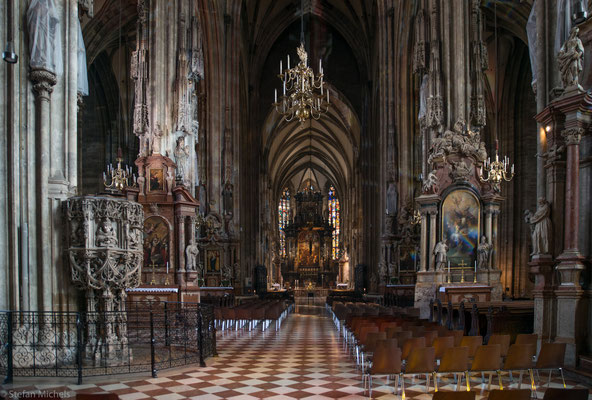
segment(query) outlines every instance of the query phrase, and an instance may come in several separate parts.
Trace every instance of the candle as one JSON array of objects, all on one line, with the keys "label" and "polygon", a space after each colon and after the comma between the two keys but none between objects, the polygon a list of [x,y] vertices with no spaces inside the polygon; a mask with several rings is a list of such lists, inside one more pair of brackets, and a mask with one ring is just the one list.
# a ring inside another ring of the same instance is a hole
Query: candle
[{"label": "candle", "polygon": [[275,89],[274,92],[274,100],[275,98],[274,102],[277,103],[277,89]]},{"label": "candle", "polygon": [[448,261],[448,273],[450,276],[450,261]]},{"label": "candle", "polygon": [[288,54],[287,59],[287,69],[290,69],[290,57]]},{"label": "candle", "polygon": [[319,59],[319,73],[322,73],[322,61],[323,60]]},{"label": "candle", "polygon": [[282,64],[282,60],[280,60],[280,75],[281,75],[283,71]]},{"label": "candle", "polygon": [[329,89],[327,89],[327,103],[329,103]]},{"label": "candle", "polygon": [[167,261],[166,268],[166,272],[168,275],[169,271],[169,264]]}]

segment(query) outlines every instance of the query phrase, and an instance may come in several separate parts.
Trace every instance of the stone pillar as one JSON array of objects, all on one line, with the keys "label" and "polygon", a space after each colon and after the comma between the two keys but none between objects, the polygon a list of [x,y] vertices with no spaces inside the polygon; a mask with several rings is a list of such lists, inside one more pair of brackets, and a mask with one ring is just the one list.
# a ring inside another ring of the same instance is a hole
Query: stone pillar
[{"label": "stone pillar", "polygon": [[421,212],[421,230],[420,245],[421,255],[420,272],[425,272],[427,269],[427,233],[428,235],[427,228],[427,212],[423,210]]},{"label": "stone pillar", "polygon": [[582,262],[583,258],[579,252],[578,247],[579,217],[579,145],[583,129],[578,127],[574,127],[563,130],[562,134],[567,148],[565,201],[565,212],[564,249],[562,253],[557,259],[560,263],[556,268],[560,276],[559,285],[555,292],[557,299],[557,341],[567,343],[566,357],[565,359],[566,365],[575,366],[577,360],[578,348],[583,333],[578,323],[578,310],[580,310],[584,291],[580,285],[580,275],[584,267]]},{"label": "stone pillar", "polygon": [[539,338],[539,344],[553,338],[555,330],[554,312],[553,279],[553,272],[554,261],[551,255],[535,255],[529,264],[530,268],[530,273],[534,275],[535,281],[535,285],[532,292],[534,299],[534,324],[533,333],[537,334]]},{"label": "stone pillar", "polygon": [[178,234],[177,236],[178,250],[177,265],[178,263],[177,272],[177,284],[181,285],[185,284],[185,235],[185,216],[179,213],[175,215],[175,219],[177,226],[177,230]]},{"label": "stone pillar", "polygon": [[54,73],[44,69],[33,69],[30,74],[30,78],[33,83],[33,89],[36,95],[36,122],[37,158],[37,202],[38,212],[37,216],[38,226],[38,255],[39,283],[41,290],[41,298],[39,310],[48,311],[52,310],[51,245],[51,223],[49,193],[50,149],[50,99],[53,87],[57,82],[57,78]]},{"label": "stone pillar", "polygon": [[430,268],[432,271],[436,271],[435,261],[435,257],[433,257],[433,253],[437,240],[437,235],[436,220],[438,212],[436,208],[432,208],[428,210],[430,218],[430,241],[429,246],[430,252],[429,250],[430,262]]}]

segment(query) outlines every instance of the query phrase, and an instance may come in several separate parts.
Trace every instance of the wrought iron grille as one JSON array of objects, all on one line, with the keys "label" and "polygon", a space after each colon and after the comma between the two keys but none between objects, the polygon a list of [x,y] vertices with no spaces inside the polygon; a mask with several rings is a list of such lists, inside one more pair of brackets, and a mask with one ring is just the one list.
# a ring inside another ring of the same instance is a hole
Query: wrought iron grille
[{"label": "wrought iron grille", "polygon": [[77,377],[80,384],[83,377],[145,372],[150,372],[155,378],[158,370],[198,363],[205,367],[204,359],[216,354],[216,347],[213,306],[207,304],[158,302],[127,303],[126,312],[50,312],[0,311],[0,373],[6,376],[5,383],[10,383],[14,376],[43,377]]}]

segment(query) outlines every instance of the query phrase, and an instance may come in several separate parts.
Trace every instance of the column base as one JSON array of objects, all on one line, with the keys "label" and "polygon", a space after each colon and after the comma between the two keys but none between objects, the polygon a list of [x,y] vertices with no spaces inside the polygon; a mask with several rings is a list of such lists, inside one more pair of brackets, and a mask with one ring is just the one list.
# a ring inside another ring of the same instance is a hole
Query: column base
[{"label": "column base", "polygon": [[421,271],[417,273],[417,282],[415,286],[415,292],[414,307],[420,309],[420,318],[428,318],[430,313],[430,301],[435,299],[437,295],[437,290],[440,285],[445,283],[446,279],[445,273],[440,271],[429,271],[421,272]]},{"label": "column base", "polygon": [[556,269],[560,275],[560,287],[571,287],[580,288],[580,276],[585,267],[583,263],[584,257],[576,250],[567,250],[556,259],[560,262]]},{"label": "column base", "polygon": [[535,285],[533,289],[534,305],[534,324],[533,333],[537,334],[539,338],[539,343],[546,340],[554,337],[556,321],[555,316],[555,304],[554,293],[552,284],[555,262],[551,255],[546,254],[544,255],[535,255],[529,263],[530,269],[529,273],[534,275]]}]

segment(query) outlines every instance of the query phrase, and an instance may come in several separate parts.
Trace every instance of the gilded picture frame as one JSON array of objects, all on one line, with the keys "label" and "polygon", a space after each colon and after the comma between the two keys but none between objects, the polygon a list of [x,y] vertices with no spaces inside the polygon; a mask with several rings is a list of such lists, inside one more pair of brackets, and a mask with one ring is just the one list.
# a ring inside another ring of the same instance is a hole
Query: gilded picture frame
[{"label": "gilded picture frame", "polygon": [[452,266],[464,265],[468,267],[475,258],[475,254],[479,241],[481,229],[481,203],[479,199],[472,190],[465,189],[457,189],[449,193],[442,202],[441,209],[441,239],[447,243],[448,247],[447,257]]}]

